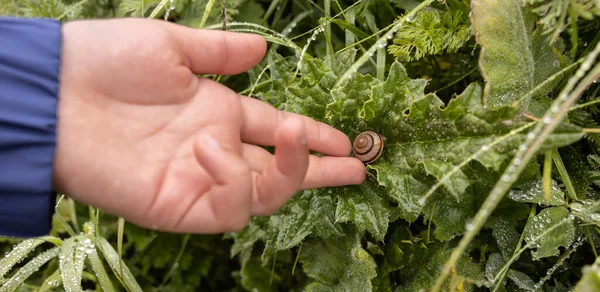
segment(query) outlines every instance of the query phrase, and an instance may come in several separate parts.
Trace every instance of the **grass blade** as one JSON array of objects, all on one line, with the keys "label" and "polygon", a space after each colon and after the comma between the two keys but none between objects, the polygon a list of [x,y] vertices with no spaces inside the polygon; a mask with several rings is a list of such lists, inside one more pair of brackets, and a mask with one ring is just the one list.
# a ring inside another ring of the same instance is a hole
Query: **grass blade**
[{"label": "grass blade", "polygon": [[119,279],[124,286],[129,291],[141,292],[142,290],[127,266],[123,263],[123,274],[119,274],[119,263],[120,259],[118,254],[112,246],[106,239],[102,237],[98,237],[98,241],[102,252],[104,257],[109,264],[114,274],[118,276]]},{"label": "grass blade", "polygon": [[[102,291],[109,292],[115,291],[115,290],[109,277],[99,256],[94,246],[92,244],[86,252],[88,252],[88,259],[102,289]],[[94,238],[90,236],[88,239],[93,240]]]},{"label": "grass blade", "polygon": [[41,266],[42,266],[51,259],[59,255],[60,249],[59,247],[55,247],[42,253],[34,258],[24,266],[9,280],[0,288],[0,291],[14,291],[24,283],[26,279],[30,277],[33,273],[39,270]]},{"label": "grass blade", "polygon": [[120,274],[123,275],[123,266],[122,253],[124,226],[125,222],[123,218],[119,216],[118,221],[118,238],[117,245],[119,260],[119,266]]},{"label": "grass blade", "polygon": [[[64,288],[68,292],[81,290],[80,283],[81,278],[82,277],[77,277],[77,272],[75,268],[75,263],[73,259],[75,253],[76,241],[77,237],[66,239],[60,249],[59,262],[59,266]],[[79,282],[77,279],[79,278]]]},{"label": "grass blade", "polygon": [[62,280],[61,275],[59,270],[56,270],[52,275],[46,278],[37,292],[43,292],[50,291],[53,289],[58,287],[62,282]]},{"label": "grass blade", "polygon": [[576,190],[575,192],[574,186],[567,171],[559,153],[556,149],[552,151],[552,158],[557,169],[561,177],[566,188],[567,192],[572,199],[577,200]]},{"label": "grass blade", "polygon": [[0,280],[12,269],[12,267],[16,264],[20,262],[29,255],[31,251],[41,244],[47,241],[55,243],[55,245],[60,245],[61,243],[60,239],[52,237],[41,237],[43,238],[28,239],[16,245],[9,254],[0,260]]},{"label": "grass blade", "polygon": [[552,151],[547,151],[545,154],[544,164],[543,169],[543,185],[544,197],[547,204],[550,204],[551,193],[551,189],[552,177],[551,178],[552,170]]}]

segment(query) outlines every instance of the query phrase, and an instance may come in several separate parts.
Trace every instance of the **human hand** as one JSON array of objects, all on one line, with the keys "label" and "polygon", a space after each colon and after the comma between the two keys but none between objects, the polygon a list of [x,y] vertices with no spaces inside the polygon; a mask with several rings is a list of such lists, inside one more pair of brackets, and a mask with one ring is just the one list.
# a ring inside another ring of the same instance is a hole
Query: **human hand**
[{"label": "human hand", "polygon": [[[92,205],[144,227],[173,232],[214,233],[239,230],[246,225],[251,215],[265,215],[275,212],[300,189],[363,183],[365,176],[364,165],[357,159],[349,157],[352,144],[343,133],[306,117],[280,111],[261,101],[238,95],[223,85],[196,75],[212,73],[228,75],[242,73],[257,64],[265,54],[266,44],[261,36],[216,31],[196,30],[161,21],[138,19],[72,21],[64,25],[57,137],[54,171],[54,185],[56,189],[81,202]],[[275,145],[275,156],[256,145]],[[309,149],[328,155],[324,157],[309,156]]]}]

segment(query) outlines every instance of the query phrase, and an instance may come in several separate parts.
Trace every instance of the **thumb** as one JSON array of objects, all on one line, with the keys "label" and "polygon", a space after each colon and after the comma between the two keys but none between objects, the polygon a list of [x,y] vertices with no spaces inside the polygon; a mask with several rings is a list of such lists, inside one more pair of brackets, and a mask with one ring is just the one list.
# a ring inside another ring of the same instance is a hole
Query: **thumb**
[{"label": "thumb", "polygon": [[191,71],[197,74],[215,74],[232,75],[241,73],[247,71],[259,63],[265,55],[267,46],[265,39],[262,36],[251,34],[195,29],[163,21],[159,21],[173,38]]}]

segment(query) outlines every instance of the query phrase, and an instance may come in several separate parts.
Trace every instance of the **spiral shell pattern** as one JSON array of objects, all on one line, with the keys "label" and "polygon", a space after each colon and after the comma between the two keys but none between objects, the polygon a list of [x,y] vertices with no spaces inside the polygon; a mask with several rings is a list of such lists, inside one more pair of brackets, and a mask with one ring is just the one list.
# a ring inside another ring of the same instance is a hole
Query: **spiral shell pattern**
[{"label": "spiral shell pattern", "polygon": [[384,144],[383,139],[378,133],[371,131],[365,131],[358,135],[353,144],[353,155],[364,163],[368,164],[378,159],[381,155],[383,151]]}]

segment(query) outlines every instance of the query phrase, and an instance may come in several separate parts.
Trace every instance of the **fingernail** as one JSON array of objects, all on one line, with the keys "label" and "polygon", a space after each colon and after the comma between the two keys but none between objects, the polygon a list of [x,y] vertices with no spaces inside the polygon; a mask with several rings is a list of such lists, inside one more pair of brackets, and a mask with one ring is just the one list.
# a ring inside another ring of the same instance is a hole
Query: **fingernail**
[{"label": "fingernail", "polygon": [[221,150],[222,148],[219,142],[213,137],[209,134],[204,134],[202,138],[201,137],[203,144],[209,148],[216,150]]}]

